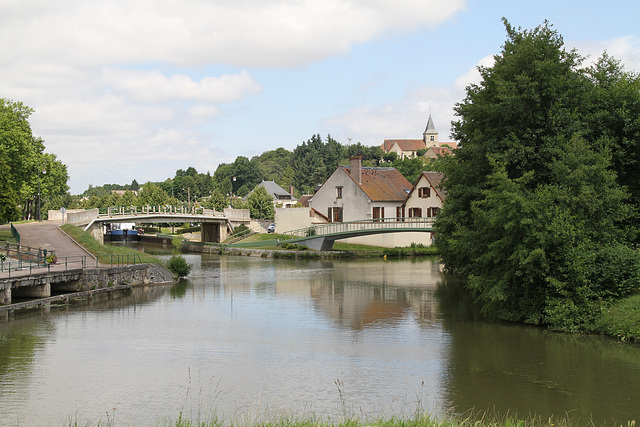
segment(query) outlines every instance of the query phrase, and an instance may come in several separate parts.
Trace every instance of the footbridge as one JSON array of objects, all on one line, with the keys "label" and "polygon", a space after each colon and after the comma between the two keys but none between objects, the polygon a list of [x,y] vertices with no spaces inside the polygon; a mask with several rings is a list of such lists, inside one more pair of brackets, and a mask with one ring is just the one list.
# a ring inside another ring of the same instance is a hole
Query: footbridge
[{"label": "footbridge", "polygon": [[293,230],[283,233],[283,237],[280,243],[299,243],[315,250],[331,250],[335,241],[352,237],[385,233],[410,232],[434,232],[434,227],[435,217],[429,217],[407,218],[404,217],[400,218],[383,218],[364,220],[345,222],[339,222],[323,224],[317,224],[304,228]]},{"label": "footbridge", "polygon": [[90,232],[98,241],[103,242],[103,226],[108,223],[132,223],[141,224],[164,223],[202,223],[202,230],[201,234],[203,242],[221,242],[233,231],[233,224],[249,223],[250,219],[248,210],[241,210],[231,209],[220,212],[199,207],[177,206],[151,206],[135,207],[116,207],[100,209],[93,209],[67,214],[68,222],[78,225],[85,225],[84,230]]}]

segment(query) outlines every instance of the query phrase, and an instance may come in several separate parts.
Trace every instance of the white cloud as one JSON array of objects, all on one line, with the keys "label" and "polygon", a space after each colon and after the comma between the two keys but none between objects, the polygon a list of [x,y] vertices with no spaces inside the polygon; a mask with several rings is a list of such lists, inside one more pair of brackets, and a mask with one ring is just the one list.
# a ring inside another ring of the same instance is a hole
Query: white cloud
[{"label": "white cloud", "polygon": [[600,57],[605,50],[609,53],[608,54],[621,61],[624,66],[626,71],[631,71],[640,72],[640,39],[632,35],[625,36],[603,41],[593,42],[585,42],[577,43],[576,46],[578,53],[584,56],[589,56],[585,65],[589,65]]},{"label": "white cloud", "polygon": [[3,46],[0,64],[24,57],[39,57],[43,60],[78,66],[99,66],[105,64],[158,61],[187,65],[204,64],[214,62],[232,63],[239,66],[294,66],[346,51],[355,43],[365,42],[387,31],[407,31],[423,26],[435,26],[465,7],[465,0],[322,0],[235,1],[215,2],[203,0],[119,0],[102,2],[77,0],[63,0],[53,3],[47,0],[27,0],[15,5],[2,6],[0,16],[0,39],[13,41]]},{"label": "white cloud", "polygon": [[467,86],[474,84],[479,84],[481,81],[481,76],[478,70],[478,67],[489,67],[493,65],[495,61],[493,55],[489,55],[479,60],[477,64],[472,68],[471,68],[465,73],[455,79],[453,86],[455,90],[460,91],[465,91]]},{"label": "white cloud", "polygon": [[[89,183],[122,182],[163,179],[177,168],[193,166],[200,170],[214,169],[221,150],[211,135],[223,134],[214,127],[222,121],[206,121],[221,114],[225,103],[244,101],[262,92],[262,83],[256,80],[248,67],[273,68],[293,68],[347,52],[354,46],[391,33],[408,32],[418,28],[437,26],[465,7],[465,0],[121,0],[96,1],[76,0],[38,0],[0,1],[0,39],[7,41],[0,50],[0,96],[21,101],[37,110],[30,120],[35,134],[44,137],[48,152],[53,152],[69,167],[71,192],[82,192]],[[228,65],[232,71],[216,75],[204,75],[207,65]],[[200,134],[190,128],[194,124],[210,126]],[[162,69],[176,69],[173,74],[162,73]],[[229,136],[224,149],[229,150]]]},{"label": "white cloud", "polygon": [[168,77],[155,70],[151,71],[135,70],[124,70],[110,69],[104,71],[104,79],[106,84],[129,95],[134,101],[151,102],[157,102],[170,99],[190,100],[212,102],[227,102],[240,100],[248,94],[258,94],[262,89],[258,83],[245,71],[234,74],[218,77],[208,76],[196,82],[188,76],[180,74],[175,74]]},{"label": "white cloud", "polygon": [[417,139],[421,138],[426,126],[428,116],[431,112],[440,141],[450,141],[451,122],[458,119],[454,114],[453,108],[456,103],[462,101],[466,94],[466,87],[473,83],[478,84],[481,79],[477,66],[491,66],[494,61],[493,56],[488,56],[478,61],[477,65],[467,71],[455,79],[451,87],[435,87],[427,85],[422,85],[409,89],[402,98],[394,102],[377,106],[371,105],[363,106],[327,118],[322,121],[322,125],[328,129],[332,129],[332,136],[345,144],[348,136],[355,142],[360,142],[366,145],[381,145],[384,139]]}]

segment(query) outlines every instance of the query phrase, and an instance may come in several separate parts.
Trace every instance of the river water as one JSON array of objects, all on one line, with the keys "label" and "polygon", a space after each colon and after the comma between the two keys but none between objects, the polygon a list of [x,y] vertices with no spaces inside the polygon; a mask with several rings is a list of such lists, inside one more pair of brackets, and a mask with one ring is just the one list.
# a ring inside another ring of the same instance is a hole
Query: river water
[{"label": "river water", "polygon": [[209,255],[184,255],[194,266],[189,278],[173,286],[140,287],[119,297],[43,311],[17,313],[11,318],[0,318],[0,426],[59,426],[71,424],[157,425],[182,415],[203,422],[215,417],[227,421],[245,422],[286,417],[313,417],[337,421],[345,417],[412,416],[418,411],[463,413],[471,409],[501,414],[569,416],[580,424],[591,419],[597,424],[640,420],[640,347],[599,338],[548,333],[538,328],[482,321],[455,277],[444,275],[436,259],[293,260]]}]

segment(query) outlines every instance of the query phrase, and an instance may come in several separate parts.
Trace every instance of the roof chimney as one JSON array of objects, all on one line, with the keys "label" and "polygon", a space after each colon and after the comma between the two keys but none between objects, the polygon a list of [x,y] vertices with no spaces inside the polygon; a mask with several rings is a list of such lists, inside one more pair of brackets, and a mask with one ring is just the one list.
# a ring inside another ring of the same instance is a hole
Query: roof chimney
[{"label": "roof chimney", "polygon": [[353,156],[349,158],[350,162],[350,174],[356,181],[360,186],[362,184],[361,179],[362,172],[361,161],[362,157],[360,156]]}]

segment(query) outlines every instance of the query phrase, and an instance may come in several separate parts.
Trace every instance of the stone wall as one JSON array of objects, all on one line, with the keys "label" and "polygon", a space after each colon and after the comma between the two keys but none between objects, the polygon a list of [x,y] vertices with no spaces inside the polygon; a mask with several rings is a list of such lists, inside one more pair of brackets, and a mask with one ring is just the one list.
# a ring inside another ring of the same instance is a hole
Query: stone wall
[{"label": "stone wall", "polygon": [[10,304],[13,297],[32,297],[41,298],[50,297],[52,292],[72,292],[110,287],[123,284],[137,285],[154,283],[158,284],[171,283],[175,282],[173,275],[162,266],[154,264],[138,264],[107,268],[89,268],[66,271],[53,271],[22,277],[16,277],[0,280],[0,304]]}]

